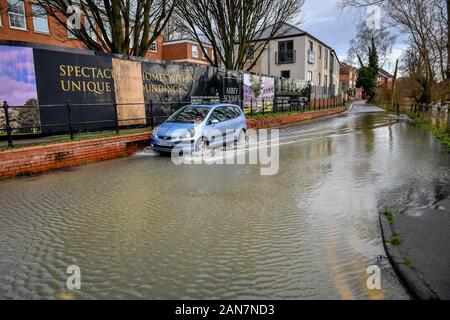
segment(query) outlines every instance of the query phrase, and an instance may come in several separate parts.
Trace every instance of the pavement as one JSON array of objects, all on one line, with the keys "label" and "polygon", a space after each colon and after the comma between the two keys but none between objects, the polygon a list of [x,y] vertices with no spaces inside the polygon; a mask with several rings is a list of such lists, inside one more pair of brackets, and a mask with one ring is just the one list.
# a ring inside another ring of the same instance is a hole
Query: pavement
[{"label": "pavement", "polygon": [[[445,199],[422,211],[416,216],[409,216],[394,213],[394,221],[392,226],[384,214],[380,215],[380,219],[386,251],[394,268],[402,281],[413,297],[417,299],[433,299],[450,300],[450,199]],[[393,234],[397,234],[401,242],[398,246],[389,243]]]}]

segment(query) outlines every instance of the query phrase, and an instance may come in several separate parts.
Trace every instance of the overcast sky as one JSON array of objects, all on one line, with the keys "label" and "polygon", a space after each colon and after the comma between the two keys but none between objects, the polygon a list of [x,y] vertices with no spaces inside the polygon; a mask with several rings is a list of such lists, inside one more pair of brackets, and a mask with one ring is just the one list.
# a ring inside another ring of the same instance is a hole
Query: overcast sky
[{"label": "overcast sky", "polygon": [[[342,12],[337,6],[338,0],[306,0],[303,9],[303,24],[298,27],[315,36],[335,49],[341,62],[346,59],[350,41],[356,34],[356,27],[360,19],[366,18],[366,12],[354,9],[353,10],[347,9]],[[397,40],[390,58],[390,62],[385,66],[386,70],[393,72],[395,59],[400,56],[404,46],[403,41]]]}]

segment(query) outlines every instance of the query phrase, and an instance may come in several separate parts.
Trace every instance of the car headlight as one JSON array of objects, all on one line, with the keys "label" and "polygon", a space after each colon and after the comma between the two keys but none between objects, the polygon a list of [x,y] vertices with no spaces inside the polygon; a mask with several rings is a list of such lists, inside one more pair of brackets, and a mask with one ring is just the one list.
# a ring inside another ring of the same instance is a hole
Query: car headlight
[{"label": "car headlight", "polygon": [[154,136],[158,135],[157,134],[158,129],[159,131],[159,127],[157,127],[153,129],[152,134]]},{"label": "car headlight", "polygon": [[196,130],[192,129],[188,131],[183,134],[181,138],[186,139],[190,139],[194,137],[195,135],[195,131]]}]

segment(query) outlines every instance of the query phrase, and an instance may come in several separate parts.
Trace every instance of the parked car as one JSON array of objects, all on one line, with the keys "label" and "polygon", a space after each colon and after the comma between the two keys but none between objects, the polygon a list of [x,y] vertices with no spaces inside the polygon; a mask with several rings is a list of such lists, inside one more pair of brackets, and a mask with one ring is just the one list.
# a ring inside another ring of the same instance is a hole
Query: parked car
[{"label": "parked car", "polygon": [[216,104],[212,105],[187,105],[176,112],[166,121],[160,126],[154,129],[151,140],[151,149],[161,153],[171,153],[176,146],[178,152],[190,153],[233,143],[237,143],[245,139],[245,134],[247,130],[247,122],[244,114],[239,106],[230,104]]}]

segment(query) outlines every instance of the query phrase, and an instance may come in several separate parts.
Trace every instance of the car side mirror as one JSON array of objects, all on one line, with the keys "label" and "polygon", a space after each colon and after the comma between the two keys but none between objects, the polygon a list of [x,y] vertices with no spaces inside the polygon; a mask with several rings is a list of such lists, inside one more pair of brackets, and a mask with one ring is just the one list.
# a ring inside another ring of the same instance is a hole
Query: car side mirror
[{"label": "car side mirror", "polygon": [[212,119],[210,123],[213,125],[220,123],[219,122],[219,120],[215,119],[213,119],[213,121]]}]

